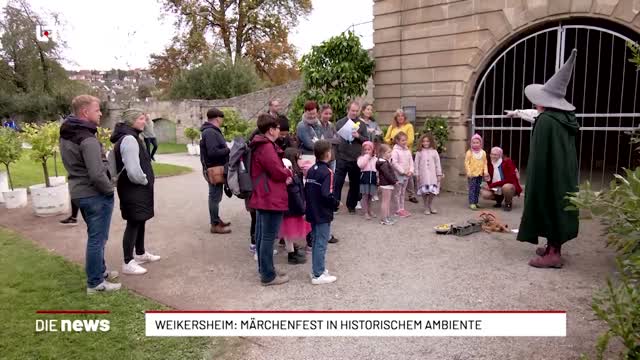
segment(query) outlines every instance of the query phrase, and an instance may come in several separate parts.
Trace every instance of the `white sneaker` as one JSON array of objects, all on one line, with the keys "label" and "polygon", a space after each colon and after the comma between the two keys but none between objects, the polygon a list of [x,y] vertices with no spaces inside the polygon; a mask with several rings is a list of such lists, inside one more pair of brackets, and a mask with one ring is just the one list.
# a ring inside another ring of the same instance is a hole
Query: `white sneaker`
[{"label": "white sneaker", "polygon": [[146,252],[142,255],[134,255],[135,260],[138,264],[142,264],[146,262],[153,262],[157,261],[161,259],[161,256],[154,255],[148,252]]},{"label": "white sneaker", "polygon": [[[325,272],[324,270],[323,274],[329,275],[329,273],[328,269],[325,268]],[[314,279],[314,277],[313,273],[310,273],[310,278],[313,279]]]},{"label": "white sneaker", "polygon": [[103,275],[104,279],[108,281],[112,281],[118,278],[119,277],[119,273],[117,271],[113,270],[111,271],[105,271],[105,273]]},{"label": "white sneaker", "polygon": [[379,199],[378,195],[374,195],[372,199],[372,201],[379,201]]},{"label": "white sneaker", "polygon": [[273,255],[277,255],[278,254],[278,250],[276,249],[274,249],[273,254]]},{"label": "white sneaker", "polygon": [[136,275],[141,275],[146,273],[147,269],[144,268],[139,265],[136,261],[137,260],[132,260],[127,264],[123,264],[123,268],[122,270],[123,274]]},{"label": "white sneaker", "polygon": [[118,283],[112,283],[105,281],[103,281],[103,282],[95,287],[91,288],[87,288],[87,294],[89,295],[94,294],[100,292],[107,292],[116,291],[120,289],[122,284]]},{"label": "white sneaker", "polygon": [[362,209],[361,202],[358,202],[355,209]]},{"label": "white sneaker", "polygon": [[258,260],[257,253],[256,251],[253,256],[254,260],[257,261]]},{"label": "white sneaker", "polygon": [[316,285],[327,284],[335,282],[337,279],[337,277],[328,274],[328,272],[324,272],[320,277],[314,278],[311,279],[311,284]]}]

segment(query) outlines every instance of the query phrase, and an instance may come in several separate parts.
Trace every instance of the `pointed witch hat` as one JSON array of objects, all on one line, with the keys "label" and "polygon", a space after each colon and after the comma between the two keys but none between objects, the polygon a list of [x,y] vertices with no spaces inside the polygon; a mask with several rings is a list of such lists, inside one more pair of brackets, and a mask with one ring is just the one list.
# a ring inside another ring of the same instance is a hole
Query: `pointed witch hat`
[{"label": "pointed witch hat", "polygon": [[577,49],[573,49],[570,57],[563,65],[544,85],[534,84],[526,86],[525,91],[526,97],[534,104],[548,108],[552,108],[565,111],[574,111],[575,107],[565,99],[567,86],[571,79],[577,53]]}]

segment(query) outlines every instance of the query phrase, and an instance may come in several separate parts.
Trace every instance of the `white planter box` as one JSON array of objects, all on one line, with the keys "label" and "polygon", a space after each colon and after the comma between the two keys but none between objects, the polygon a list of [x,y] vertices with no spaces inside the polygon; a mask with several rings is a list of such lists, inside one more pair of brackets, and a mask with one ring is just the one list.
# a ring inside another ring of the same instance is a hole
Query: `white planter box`
[{"label": "white planter box", "polygon": [[192,156],[199,155],[199,145],[187,144],[187,150],[189,155],[194,155]]},{"label": "white planter box", "polygon": [[67,212],[69,207],[69,193],[67,183],[57,186],[47,187],[43,184],[34,185],[29,187],[31,194],[34,213],[38,216],[49,216],[56,215]]},{"label": "white planter box", "polygon": [[53,176],[49,177],[50,186],[56,186],[61,185],[66,183],[66,177],[64,176]]},{"label": "white planter box", "polygon": [[4,198],[2,194],[4,191],[8,191],[9,190],[8,177],[6,172],[1,172],[0,170],[0,203],[4,203]]},{"label": "white planter box", "polygon": [[11,209],[25,207],[27,204],[27,188],[17,188],[12,191],[5,191],[2,193],[5,201],[5,206],[7,209]]}]

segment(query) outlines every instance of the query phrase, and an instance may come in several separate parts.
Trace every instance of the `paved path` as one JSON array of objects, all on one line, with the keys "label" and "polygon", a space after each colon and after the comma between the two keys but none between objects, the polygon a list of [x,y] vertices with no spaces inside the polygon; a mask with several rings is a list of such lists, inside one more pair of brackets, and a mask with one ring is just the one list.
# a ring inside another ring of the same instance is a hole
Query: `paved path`
[{"label": "paved path", "polygon": [[[580,237],[562,249],[567,263],[563,270],[538,270],[526,265],[535,247],[515,241],[514,234],[477,234],[464,238],[435,235],[430,229],[435,225],[478,215],[465,209],[465,197],[444,195],[436,200],[441,214],[435,216],[421,216],[417,206],[409,207],[416,215],[387,228],[358,216],[340,215],[334,223],[333,232],[342,241],[329,247],[326,266],[339,277],[335,285],[311,286],[309,280],[310,264],[290,266],[283,253],[276,255],[276,264],[290,275],[291,281],[286,285],[266,288],[259,285],[255,262],[248,251],[249,218],[241,200],[224,198],[222,205],[222,218],[232,222],[233,234],[220,236],[208,233],[207,187],[199,171],[185,175],[161,179],[156,182],[156,217],[147,224],[147,249],[164,257],[162,261],[148,266],[149,273],[141,277],[123,276],[124,285],[144,295],[179,309],[316,309],[489,310],[527,309],[568,311],[568,336],[564,338],[250,338],[240,352],[228,357],[247,359],[574,359],[582,352],[591,352],[597,336],[603,329],[592,313],[590,303],[593,291],[602,285],[614,266],[612,253],[605,249],[598,227],[591,221],[582,222]],[[0,208],[0,225],[15,229],[46,247],[78,263],[84,263],[86,232],[84,225],[70,228],[57,225],[59,218],[35,218],[28,208],[12,212]],[[124,226],[116,203],[107,254],[108,265],[119,270],[122,260],[121,240]],[[158,161],[198,167],[198,159],[184,155],[158,155]],[[511,227],[518,227],[521,205],[518,200],[512,213],[499,215]],[[78,291],[83,291],[83,284],[78,284]]]}]

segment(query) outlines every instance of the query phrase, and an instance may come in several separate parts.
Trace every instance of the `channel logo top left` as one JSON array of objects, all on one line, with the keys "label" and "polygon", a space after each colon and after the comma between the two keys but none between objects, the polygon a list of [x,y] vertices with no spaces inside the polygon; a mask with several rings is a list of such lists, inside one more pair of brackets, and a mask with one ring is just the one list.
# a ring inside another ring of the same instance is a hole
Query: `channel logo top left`
[{"label": "channel logo top left", "polygon": [[36,28],[36,34],[37,40],[43,42],[47,42],[52,39],[53,39],[53,31],[50,27],[41,25],[37,25]]}]

